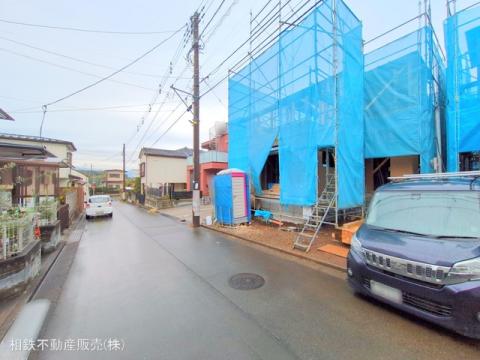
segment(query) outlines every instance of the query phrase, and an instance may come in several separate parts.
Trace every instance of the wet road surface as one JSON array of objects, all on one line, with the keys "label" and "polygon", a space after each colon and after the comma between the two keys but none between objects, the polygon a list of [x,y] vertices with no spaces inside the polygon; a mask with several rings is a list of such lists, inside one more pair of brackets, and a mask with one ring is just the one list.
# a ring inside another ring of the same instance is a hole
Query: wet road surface
[{"label": "wet road surface", "polygon": [[[50,314],[41,337],[45,339],[97,339],[104,340],[109,338],[121,340],[124,347],[122,351],[42,351],[35,358],[50,359],[273,359],[480,359],[480,342],[466,339],[373,302],[352,295],[341,273],[304,262],[203,229],[191,229],[185,224],[160,215],[149,214],[145,210],[116,202],[113,219],[97,219],[88,223],[57,305]],[[259,289],[246,291],[232,289],[227,282],[232,275],[246,272],[264,276],[265,285]]]}]

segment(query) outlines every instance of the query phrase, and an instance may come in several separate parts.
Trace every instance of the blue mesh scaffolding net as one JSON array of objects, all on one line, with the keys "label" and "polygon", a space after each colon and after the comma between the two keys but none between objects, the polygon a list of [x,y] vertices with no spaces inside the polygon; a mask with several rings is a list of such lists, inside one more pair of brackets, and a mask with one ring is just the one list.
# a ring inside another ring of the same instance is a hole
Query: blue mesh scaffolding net
[{"label": "blue mesh scaffolding net", "polygon": [[447,57],[447,166],[449,171],[459,171],[459,153],[480,151],[480,83],[479,79],[480,71],[480,5],[457,13],[446,19],[444,26]]},{"label": "blue mesh scaffolding net", "polygon": [[437,147],[441,145],[441,139],[437,138],[435,132],[435,107],[439,106],[439,112],[444,101],[441,94],[444,80],[444,65],[433,36],[433,29],[429,26],[425,26],[365,55],[365,158],[373,158],[420,155],[420,172],[431,172]]},{"label": "blue mesh scaffolding net", "polygon": [[[252,58],[248,64],[229,78],[229,166],[242,169],[250,174],[256,193],[262,194],[260,178],[263,167],[274,144],[278,144],[280,183],[280,204],[306,206],[315,204],[318,194],[318,150],[322,148],[336,148],[337,189],[338,193],[337,205],[339,209],[361,206],[364,200],[364,172],[363,75],[362,24],[342,1],[328,0],[320,3],[294,26],[281,32],[275,43],[259,55]],[[332,10],[336,6],[336,17]]]}]

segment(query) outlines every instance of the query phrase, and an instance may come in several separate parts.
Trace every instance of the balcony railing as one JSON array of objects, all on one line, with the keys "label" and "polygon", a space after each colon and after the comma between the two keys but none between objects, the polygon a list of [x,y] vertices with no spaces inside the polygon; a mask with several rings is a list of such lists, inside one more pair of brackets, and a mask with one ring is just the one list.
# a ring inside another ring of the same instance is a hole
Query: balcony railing
[{"label": "balcony railing", "polygon": [[[201,164],[205,163],[214,162],[228,162],[228,153],[224,152],[212,151],[206,151],[208,152],[204,152],[200,153],[200,162]],[[187,164],[191,166],[192,164],[193,166],[193,156],[191,156],[187,158]]]}]

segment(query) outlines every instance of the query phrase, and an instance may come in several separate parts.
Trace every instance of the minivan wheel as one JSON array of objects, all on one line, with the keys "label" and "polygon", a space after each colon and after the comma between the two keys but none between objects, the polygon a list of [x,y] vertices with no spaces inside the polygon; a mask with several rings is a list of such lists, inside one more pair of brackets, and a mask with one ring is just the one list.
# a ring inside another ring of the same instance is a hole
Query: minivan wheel
[{"label": "minivan wheel", "polygon": [[86,220],[89,220],[90,218],[91,217],[87,215],[85,216]]}]

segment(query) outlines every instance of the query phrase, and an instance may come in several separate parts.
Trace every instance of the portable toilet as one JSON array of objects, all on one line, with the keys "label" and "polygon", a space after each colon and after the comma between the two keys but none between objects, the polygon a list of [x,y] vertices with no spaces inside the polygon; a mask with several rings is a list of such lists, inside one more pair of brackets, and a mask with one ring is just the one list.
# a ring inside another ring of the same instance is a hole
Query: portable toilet
[{"label": "portable toilet", "polygon": [[250,222],[251,218],[250,209],[249,183],[247,174],[243,171],[238,169],[227,169],[219,172],[214,178],[214,203],[216,219],[219,224],[232,225]]}]

